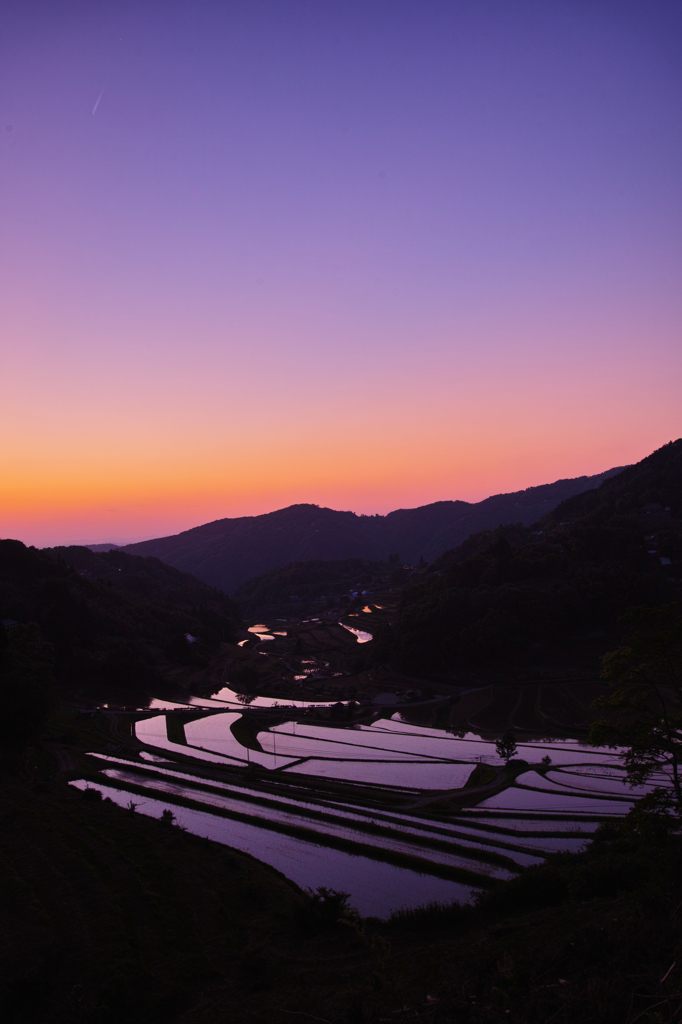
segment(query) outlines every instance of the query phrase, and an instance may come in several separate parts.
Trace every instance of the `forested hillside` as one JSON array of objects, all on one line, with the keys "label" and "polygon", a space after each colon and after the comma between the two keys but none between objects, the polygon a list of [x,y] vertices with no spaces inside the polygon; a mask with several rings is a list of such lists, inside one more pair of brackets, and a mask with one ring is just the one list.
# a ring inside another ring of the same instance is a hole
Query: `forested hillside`
[{"label": "forested hillside", "polygon": [[5,621],[3,636],[6,648],[16,657],[48,663],[61,687],[84,697],[104,689],[110,699],[124,688],[149,690],[165,682],[178,682],[183,673],[204,672],[221,643],[236,638],[237,608],[229,598],[192,577],[163,564],[157,559],[132,556],[120,551],[96,554],[82,547],[57,548],[38,551],[13,540],[0,541],[0,619]]},{"label": "forested hillside", "polygon": [[[289,615],[306,614],[317,607],[325,607],[339,603],[348,604],[348,594],[354,592],[361,596],[363,589],[376,588],[377,580],[386,578],[397,571],[399,578],[403,575],[400,567],[394,563],[355,559],[348,559],[340,561],[327,561],[317,560],[293,563],[270,571],[243,583],[236,591],[234,596],[244,616],[266,617],[281,614]],[[366,603],[359,595],[356,602],[361,606]]]},{"label": "forested hillside", "polygon": [[336,561],[354,558],[385,560],[392,554],[398,554],[401,561],[416,565],[422,556],[428,561],[463,541],[473,532],[497,527],[500,523],[517,522],[527,525],[549,512],[564,499],[597,485],[621,470],[613,469],[596,476],[562,480],[512,493],[496,495],[477,503],[442,501],[412,509],[398,509],[384,516],[361,515],[329,509],[310,504],[299,504],[260,516],[223,519],[185,531],[177,535],[128,545],[124,550],[139,555],[152,555],[231,594],[242,582],[289,563],[317,560]]},{"label": "forested hillside", "polygon": [[607,522],[616,514],[630,514],[642,510],[657,520],[658,514],[655,509],[645,507],[660,505],[660,512],[665,513],[667,509],[673,519],[680,519],[682,515],[682,440],[678,439],[662,447],[638,463],[623,470],[615,476],[604,481],[600,486],[566,499],[548,516],[548,523],[556,523],[582,516],[588,517],[590,522]]},{"label": "forested hillside", "polygon": [[659,604],[677,597],[682,569],[682,440],[677,440],[589,493],[568,500],[533,529],[517,525],[475,534],[460,547],[444,554],[403,590],[395,620],[377,639],[375,655],[413,672],[452,673],[468,665],[500,664],[506,666],[551,660],[554,652],[571,645],[574,652],[586,638],[613,630],[627,607],[639,604]]}]

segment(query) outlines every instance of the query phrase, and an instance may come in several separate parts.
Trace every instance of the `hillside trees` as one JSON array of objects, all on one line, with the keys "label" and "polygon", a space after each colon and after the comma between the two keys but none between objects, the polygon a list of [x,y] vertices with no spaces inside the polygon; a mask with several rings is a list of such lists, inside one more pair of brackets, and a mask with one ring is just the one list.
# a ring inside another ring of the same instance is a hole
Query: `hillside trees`
[{"label": "hillside trees", "polygon": [[[13,540],[1,540],[0,545],[0,619],[11,618],[20,624],[12,627],[8,642],[11,652],[13,639],[32,623],[42,642],[50,647],[55,678],[68,686],[78,686],[84,694],[92,686],[155,687],[170,669],[171,673],[179,665],[202,670],[213,660],[222,642],[237,639],[238,609],[225,594],[155,559],[129,555],[123,552],[94,553],[85,548],[75,547],[38,551]],[[23,662],[27,674],[35,677],[36,666]],[[18,671],[18,655],[10,654]]]},{"label": "hillside trees", "polygon": [[517,747],[515,734],[512,729],[507,729],[499,739],[495,743],[496,751],[499,758],[505,761],[505,765],[517,754]]},{"label": "hillside trees", "polygon": [[0,745],[7,747],[20,747],[36,738],[42,726],[55,706],[54,649],[43,637],[39,628],[35,623],[13,625],[9,630],[0,624],[0,704],[1,714]]},{"label": "hillside trees", "polygon": [[393,627],[393,645],[389,661],[416,673],[446,671],[455,664],[491,664],[530,658],[533,645],[557,645],[578,633],[615,628],[626,607],[644,602],[653,606],[664,602],[669,592],[661,569],[645,552],[640,529],[635,524],[591,527],[579,522],[569,528],[541,532],[525,529],[501,527],[499,531],[483,534],[478,551],[473,537],[466,550],[476,552],[460,559],[454,551],[452,559],[404,589]]},{"label": "hillside trees", "polygon": [[624,618],[628,632],[621,645],[603,658],[603,677],[611,682],[611,692],[595,702],[594,707],[608,713],[592,726],[591,742],[624,747],[623,760],[628,781],[633,785],[640,785],[652,779],[662,781],[667,776],[671,786],[656,786],[648,803],[672,807],[678,816],[682,816],[682,614],[678,605],[669,604],[658,608],[642,606],[631,609]]}]

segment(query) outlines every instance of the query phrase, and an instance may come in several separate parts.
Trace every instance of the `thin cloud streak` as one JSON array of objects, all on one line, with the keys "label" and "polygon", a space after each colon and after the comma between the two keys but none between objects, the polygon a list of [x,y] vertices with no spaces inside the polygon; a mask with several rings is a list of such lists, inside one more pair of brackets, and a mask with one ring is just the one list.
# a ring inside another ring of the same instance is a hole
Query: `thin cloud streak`
[{"label": "thin cloud streak", "polygon": [[96,100],[92,110],[92,116],[94,116],[103,97],[105,90],[106,89],[102,89]]}]

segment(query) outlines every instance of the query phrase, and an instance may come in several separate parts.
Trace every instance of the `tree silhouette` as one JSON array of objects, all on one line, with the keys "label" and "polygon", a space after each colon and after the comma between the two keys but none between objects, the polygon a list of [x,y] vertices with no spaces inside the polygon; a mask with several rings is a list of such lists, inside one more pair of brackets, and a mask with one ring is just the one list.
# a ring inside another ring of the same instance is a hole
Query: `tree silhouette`
[{"label": "tree silhouette", "polygon": [[507,763],[517,753],[517,747],[514,733],[512,729],[507,729],[500,739],[496,741],[495,745],[498,756]]},{"label": "tree silhouette", "polygon": [[622,620],[631,628],[620,647],[604,656],[602,677],[611,682],[611,692],[593,703],[593,708],[606,711],[607,717],[595,722],[590,733],[590,742],[623,748],[622,757],[628,782],[633,786],[642,784],[652,777],[667,776],[670,785],[657,787],[651,795],[654,802],[668,805],[682,816],[682,616],[676,604],[655,608],[641,606],[630,610]]}]

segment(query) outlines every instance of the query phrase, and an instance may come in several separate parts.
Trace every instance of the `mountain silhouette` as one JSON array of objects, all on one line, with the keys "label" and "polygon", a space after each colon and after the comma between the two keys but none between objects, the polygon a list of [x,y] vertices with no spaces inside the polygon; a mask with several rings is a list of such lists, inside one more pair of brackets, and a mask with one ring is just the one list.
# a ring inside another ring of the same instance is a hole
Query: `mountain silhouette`
[{"label": "mountain silhouette", "polygon": [[623,468],[617,467],[600,474],[561,480],[515,492],[495,495],[477,503],[461,501],[440,501],[412,509],[399,509],[382,516],[360,515],[347,511],[338,511],[311,504],[298,504],[263,515],[221,519],[171,536],[126,545],[122,550],[136,555],[153,556],[226,592],[232,592],[244,581],[290,562],[358,558],[387,560],[390,554],[398,553],[403,562],[416,564],[422,556],[428,561],[459,544],[474,532],[495,528],[502,523],[530,524],[549,513],[567,498],[596,487]]},{"label": "mountain silhouette", "polygon": [[598,678],[600,656],[622,636],[622,617],[629,607],[662,605],[679,598],[682,575],[682,438],[668,444],[594,488],[563,501],[533,528],[511,525],[475,533],[456,549],[443,553],[404,587],[391,623],[375,633],[374,661],[407,672],[452,680],[491,678],[497,670],[508,680],[511,673],[523,671],[525,678]]}]

